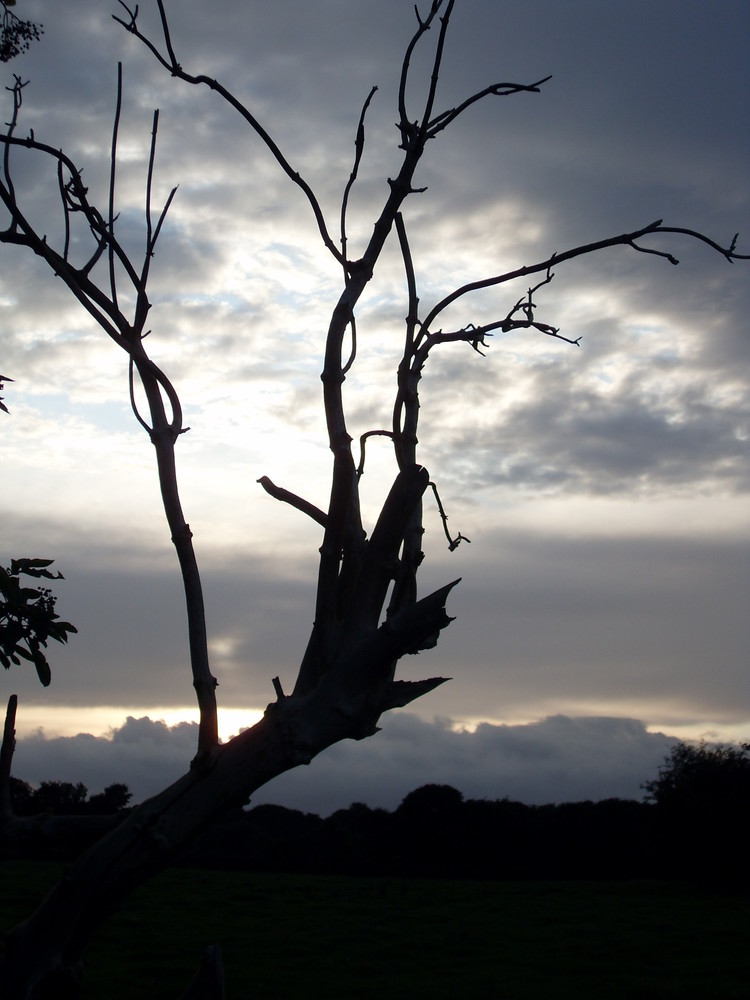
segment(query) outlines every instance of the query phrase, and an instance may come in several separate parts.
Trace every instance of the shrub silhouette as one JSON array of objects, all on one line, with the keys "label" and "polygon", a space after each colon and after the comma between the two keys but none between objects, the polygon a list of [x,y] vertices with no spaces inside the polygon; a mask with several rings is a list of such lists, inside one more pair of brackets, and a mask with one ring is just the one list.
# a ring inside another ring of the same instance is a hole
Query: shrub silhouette
[{"label": "shrub silhouette", "polygon": [[644,785],[647,800],[656,806],[661,834],[664,839],[664,853],[673,869],[692,875],[736,883],[747,883],[750,879],[750,866],[744,840],[750,819],[750,743],[737,746],[702,743],[696,744],[680,743],[672,749],[657,777]]}]

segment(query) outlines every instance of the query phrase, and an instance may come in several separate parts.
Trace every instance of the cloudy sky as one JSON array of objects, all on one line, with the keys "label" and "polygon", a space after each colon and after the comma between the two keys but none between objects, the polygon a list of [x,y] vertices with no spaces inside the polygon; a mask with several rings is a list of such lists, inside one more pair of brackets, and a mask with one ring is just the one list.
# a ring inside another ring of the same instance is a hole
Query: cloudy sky
[{"label": "cloudy sky", "polygon": [[[457,344],[432,357],[422,383],[420,458],[437,482],[453,528],[472,540],[449,554],[436,512],[427,511],[423,591],[462,576],[448,609],[456,618],[436,650],[404,663],[404,677],[446,674],[453,681],[388,721],[374,741],[334,748],[304,771],[281,778],[256,799],[325,810],[357,800],[390,806],[423,781],[448,781],[468,794],[535,801],[636,794],[669,749],[669,736],[750,739],[750,562],[750,271],[683,239],[648,244],[675,253],[681,265],[621,248],[559,267],[554,281],[538,293],[539,319],[582,341],[577,348],[528,331],[495,338],[484,359]],[[144,241],[143,194],[153,108],[160,108],[155,201],[180,184],[152,265],[151,351],[180,390],[190,431],[178,443],[184,505],[204,572],[209,631],[225,736],[252,722],[273,697],[272,676],[290,690],[312,620],[319,528],[257,487],[262,474],[325,507],[329,467],[320,394],[323,337],[340,282],[338,268],[323,248],[308,206],[258,141],[213,94],[171,79],[111,17],[117,3],[83,0],[64,6],[21,0],[18,13],[44,22],[44,40],[3,71],[26,79],[21,130],[70,153],[105,209],[117,61],[125,78],[117,191],[121,237],[139,258]],[[492,82],[550,80],[539,93],[487,99],[430,144],[405,211],[423,309],[461,284],[662,219],[728,243],[739,229],[741,251],[750,252],[750,121],[748,116],[750,9],[743,1],[457,0],[438,100],[447,109]],[[150,444],[128,409],[126,360],[33,255],[0,245],[0,370],[9,376],[0,440],[0,551],[53,558],[67,579],[58,586],[60,612],[80,629],[67,648],[51,650],[53,685],[44,691],[26,670],[2,675],[3,689],[19,693],[17,776],[82,780],[93,789],[125,779],[140,797],[181,772],[194,751],[195,731],[180,582],[160,506]],[[367,116],[367,146],[349,211],[350,255],[364,246],[397,167],[396,94],[401,56],[415,24],[412,0],[168,3],[177,55],[186,70],[219,78],[250,107],[315,191],[334,232],[360,110],[373,83],[379,87]],[[359,356],[347,382],[351,433],[388,426],[406,306],[398,248],[389,246],[358,313]],[[14,150],[13,173],[28,212],[51,241],[62,234],[52,165]],[[464,299],[444,321],[458,326],[501,318],[526,289],[520,285]],[[394,474],[386,446],[373,442],[363,483],[369,523]],[[416,56],[410,102],[418,110],[429,61]],[[155,3],[143,0],[143,24],[153,23]]]}]

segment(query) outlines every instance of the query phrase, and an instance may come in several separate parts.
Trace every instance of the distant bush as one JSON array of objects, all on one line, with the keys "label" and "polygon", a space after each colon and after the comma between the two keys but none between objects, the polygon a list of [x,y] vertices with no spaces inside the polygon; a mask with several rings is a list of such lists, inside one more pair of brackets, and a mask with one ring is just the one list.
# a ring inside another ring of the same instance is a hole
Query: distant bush
[{"label": "distant bush", "polygon": [[670,873],[684,877],[708,878],[736,884],[750,884],[750,861],[746,847],[746,837],[750,819],[750,743],[737,746],[702,743],[696,744],[680,743],[672,749],[657,777],[644,785],[647,798],[657,809],[664,861]]},{"label": "distant bush", "polygon": [[36,789],[26,782],[11,777],[11,800],[14,811],[18,816],[29,816],[47,813],[58,816],[73,815],[111,815],[119,812],[127,807],[132,795],[126,784],[115,783],[105,787],[104,791],[88,797],[88,789],[80,782],[75,784],[61,781],[43,781]]}]

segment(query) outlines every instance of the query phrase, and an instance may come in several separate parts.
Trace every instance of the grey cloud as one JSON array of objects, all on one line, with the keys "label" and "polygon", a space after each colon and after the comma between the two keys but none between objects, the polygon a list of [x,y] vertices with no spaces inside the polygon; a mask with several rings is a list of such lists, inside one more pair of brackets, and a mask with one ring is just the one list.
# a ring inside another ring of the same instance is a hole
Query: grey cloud
[{"label": "grey cloud", "polygon": [[[750,684],[746,665],[750,634],[744,608],[748,582],[748,540],[691,538],[687,531],[673,537],[588,537],[513,529],[476,535],[455,515],[452,522],[481,544],[464,549],[462,557],[429,572],[442,582],[461,572],[465,579],[451,597],[450,612],[458,616],[431,657],[428,671],[456,678],[429,697],[429,709],[455,717],[515,718],[534,713],[533,705],[575,705],[590,712],[603,704],[624,714],[648,703],[649,721],[683,714],[692,719],[745,719],[750,711]],[[407,661],[403,669],[417,669]]]},{"label": "grey cloud", "polygon": [[630,719],[552,717],[535,724],[511,726],[481,725],[474,733],[453,730],[446,721],[425,722],[405,713],[396,713],[384,721],[382,732],[362,744],[341,743],[325,752],[308,767],[284,774],[253,797],[253,803],[274,802],[326,814],[356,801],[393,810],[412,788],[431,782],[451,784],[469,797],[495,799],[504,797],[533,804],[614,797],[641,798],[641,784],[655,774],[674,741],[664,735],[647,733],[642,723]]},{"label": "grey cloud", "polygon": [[[271,802],[324,815],[359,800],[373,807],[395,808],[408,792],[425,783],[448,783],[472,798],[509,798],[531,804],[615,797],[641,798],[641,784],[655,775],[674,742],[672,737],[647,732],[642,723],[632,719],[550,717],[536,724],[509,726],[482,725],[474,732],[453,730],[446,720],[427,722],[400,711],[385,719],[382,731],[371,739],[359,742],[345,741],[324,752],[309,765],[287,772],[253,795],[252,804]],[[197,726],[185,723],[169,728],[159,721],[131,717],[107,739],[85,735],[47,740],[40,734],[19,741],[15,764],[17,776],[35,785],[42,780],[82,781],[92,792],[118,781],[128,784],[137,802],[153,794],[183,774],[196,750]]]},{"label": "grey cloud", "polygon": [[[51,648],[52,688],[42,691],[32,671],[13,670],[12,683],[22,702],[43,706],[52,694],[57,703],[86,706],[105,705],[146,708],[150,705],[193,705],[193,699],[182,585],[168,539],[150,549],[145,538],[127,552],[126,537],[71,535],[65,527],[51,523],[46,528],[34,525],[31,541],[9,554],[41,554],[55,559],[55,567],[64,573],[65,580],[55,585],[60,615],[76,625],[78,633],[67,646]],[[220,704],[263,707],[274,698],[271,678],[279,674],[288,689],[292,686],[314,616],[315,557],[298,563],[222,553],[220,567],[215,567],[209,550],[203,560],[203,582],[210,641],[229,651],[215,654],[214,669],[220,680]],[[7,525],[15,538],[22,538],[29,526],[15,516]],[[197,537],[199,555],[204,552]]]},{"label": "grey cloud", "polygon": [[505,482],[523,489],[552,485],[591,495],[616,493],[620,495],[660,492],[671,487],[689,487],[693,492],[708,483],[717,489],[745,492],[750,481],[750,457],[746,444],[750,431],[750,410],[712,407],[697,393],[689,393],[682,406],[665,406],[663,401],[645,399],[635,386],[626,387],[614,398],[568,387],[536,394],[534,400],[511,411],[505,428],[493,440],[493,448],[511,456],[507,468],[497,475],[485,448],[475,449],[476,461],[483,466],[483,477],[487,483]]},{"label": "grey cloud", "polygon": [[137,802],[165,788],[184,773],[195,753],[197,726],[185,723],[169,728],[162,722],[130,717],[121,727],[113,731],[110,738],[82,734],[72,737],[45,738],[42,732],[18,741],[14,767],[15,776],[35,785],[44,780],[82,782],[93,794],[112,783],[121,782],[128,784]]},{"label": "grey cloud", "polygon": [[[624,537],[531,530],[517,526],[501,530],[471,523],[468,509],[457,502],[448,508],[453,531],[461,530],[474,540],[448,557],[436,511],[428,506],[422,594],[462,575],[464,580],[451,596],[448,613],[457,616],[433,652],[403,659],[398,670],[406,678],[441,675],[455,679],[423,699],[416,711],[461,719],[516,719],[575,706],[578,712],[638,713],[649,722],[670,718],[740,722],[750,716],[750,692],[746,654],[750,641],[746,612],[748,539],[692,536],[689,524],[670,538],[630,532]],[[75,537],[66,542],[51,529],[35,551],[53,557],[67,579],[56,587],[61,614],[80,628],[67,647],[51,649],[53,688],[41,691],[32,671],[14,670],[12,682],[23,703],[43,705],[51,695],[60,704],[139,707],[192,704],[182,593],[172,554],[165,549],[132,551],[130,568],[120,568],[123,555],[104,541],[97,561],[82,562]],[[204,578],[209,635],[221,706],[262,708],[273,698],[271,677],[280,676],[285,690],[292,688],[313,620],[317,533],[309,528],[309,556],[279,560],[209,554]],[[293,524],[300,515],[290,510],[279,513]]]}]

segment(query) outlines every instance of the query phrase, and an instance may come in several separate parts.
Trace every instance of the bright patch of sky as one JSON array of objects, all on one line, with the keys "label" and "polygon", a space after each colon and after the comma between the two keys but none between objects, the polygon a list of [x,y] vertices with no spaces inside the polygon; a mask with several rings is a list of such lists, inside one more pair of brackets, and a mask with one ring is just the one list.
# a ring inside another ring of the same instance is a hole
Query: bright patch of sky
[{"label": "bright patch of sky", "polygon": [[[421,385],[420,457],[439,486],[452,528],[473,540],[448,557],[439,517],[428,497],[424,589],[463,576],[448,609],[458,616],[434,652],[403,664],[408,677],[443,672],[456,679],[414,707],[420,717],[522,725],[562,714],[638,718],[648,730],[744,738],[750,724],[747,617],[750,465],[750,286],[742,262],[731,266],[707,248],[662,236],[643,245],[677,253],[681,266],[625,247],[554,268],[555,278],[535,293],[536,317],[582,343],[578,348],[532,331],[493,336],[483,359],[467,345],[449,345],[429,358]],[[325,508],[331,474],[319,379],[328,318],[341,286],[341,268],[327,255],[306,200],[215,96],[169,78],[96,0],[80,0],[76,19],[37,0],[25,0],[25,15],[44,21],[45,35],[18,66],[34,82],[25,93],[23,127],[74,155],[95,198],[105,206],[116,61],[123,59],[125,82],[117,194],[120,234],[141,268],[145,236],[144,187],[153,107],[161,108],[152,215],[179,184],[151,265],[150,350],[179,390],[190,430],[177,446],[184,505],[205,570],[209,626],[228,730],[272,700],[273,675],[290,687],[312,622],[319,527],[266,495],[256,481],[263,475]],[[449,108],[496,79],[551,79],[540,93],[483,101],[432,144],[405,210],[422,316],[453,288],[661,218],[725,241],[750,237],[750,171],[737,126],[747,118],[749,15],[746,5],[669,0],[605,4],[458,0],[438,104]],[[32,256],[2,245],[0,370],[14,379],[3,393],[12,415],[2,414],[0,520],[3,552],[52,556],[65,574],[59,607],[81,630],[65,650],[52,650],[53,686],[45,693],[23,679],[20,727],[89,725],[99,735],[131,714],[174,722],[191,718],[180,587],[159,501],[152,448],[129,412],[127,359]],[[320,198],[334,241],[360,107],[373,83],[381,85],[366,120],[366,146],[347,221],[350,254],[361,254],[399,163],[395,102],[400,55],[415,25],[411,4],[302,4],[216,1],[206,8],[168,5],[182,64],[226,79],[273,133]],[[351,437],[389,425],[406,311],[403,262],[392,239],[358,310],[358,355],[345,383]],[[542,275],[459,298],[437,321],[444,331],[501,319]],[[56,241],[62,231],[55,175],[24,151],[17,174],[34,220]],[[370,438],[363,486],[364,514],[371,525],[395,471],[386,439]],[[446,752],[458,745],[438,729],[408,730]],[[624,738],[622,729],[593,726],[585,740]],[[544,729],[551,742],[566,738],[564,725]]]}]

